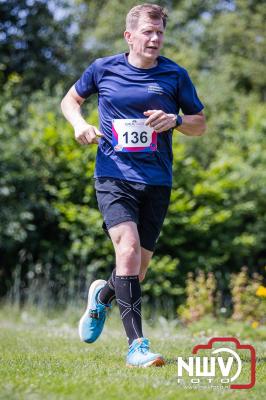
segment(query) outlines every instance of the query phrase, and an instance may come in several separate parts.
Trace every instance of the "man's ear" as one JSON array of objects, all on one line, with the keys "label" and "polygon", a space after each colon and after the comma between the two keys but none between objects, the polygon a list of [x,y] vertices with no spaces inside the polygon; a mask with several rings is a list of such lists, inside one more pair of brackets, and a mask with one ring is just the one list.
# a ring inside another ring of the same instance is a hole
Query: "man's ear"
[{"label": "man's ear", "polygon": [[132,44],[131,36],[131,32],[127,31],[124,32],[124,37],[127,42],[129,45]]}]

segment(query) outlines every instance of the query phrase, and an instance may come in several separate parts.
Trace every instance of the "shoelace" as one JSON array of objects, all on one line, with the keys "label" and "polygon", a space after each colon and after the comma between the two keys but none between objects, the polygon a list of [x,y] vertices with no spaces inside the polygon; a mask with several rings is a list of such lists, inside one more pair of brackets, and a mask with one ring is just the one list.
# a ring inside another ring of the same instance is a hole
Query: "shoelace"
[{"label": "shoelace", "polygon": [[142,351],[140,352],[144,354],[148,352],[149,350],[149,341],[147,340],[143,340],[139,347],[139,350]]},{"label": "shoelace", "polygon": [[89,312],[90,317],[93,318],[99,319],[103,317],[105,313],[105,309],[104,309],[100,306],[98,305],[100,304],[97,304],[96,309],[90,309]]}]

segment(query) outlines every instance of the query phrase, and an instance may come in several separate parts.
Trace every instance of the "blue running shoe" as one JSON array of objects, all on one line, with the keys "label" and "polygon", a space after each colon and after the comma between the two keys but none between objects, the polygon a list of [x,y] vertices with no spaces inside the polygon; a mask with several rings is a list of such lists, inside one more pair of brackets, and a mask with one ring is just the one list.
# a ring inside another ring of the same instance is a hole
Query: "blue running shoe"
[{"label": "blue running shoe", "polygon": [[91,343],[95,342],[102,332],[106,317],[107,310],[111,308],[111,304],[106,306],[99,303],[97,299],[100,291],[106,284],[106,280],[96,280],[91,284],[88,295],[88,303],[87,308],[79,323],[79,335],[81,340],[87,343]]},{"label": "blue running shoe", "polygon": [[143,337],[142,338],[138,338],[133,341],[129,349],[126,360],[128,367],[141,367],[158,366],[162,366],[166,363],[163,358],[160,354],[151,353],[149,350],[149,340]]}]

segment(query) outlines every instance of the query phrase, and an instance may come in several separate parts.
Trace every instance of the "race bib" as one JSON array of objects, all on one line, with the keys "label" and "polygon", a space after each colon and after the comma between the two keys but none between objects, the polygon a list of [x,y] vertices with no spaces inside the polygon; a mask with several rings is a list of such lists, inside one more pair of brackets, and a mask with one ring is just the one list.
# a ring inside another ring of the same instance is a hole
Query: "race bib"
[{"label": "race bib", "polygon": [[117,152],[149,152],[157,150],[157,134],[154,129],[145,125],[146,119],[114,119],[112,122],[112,135],[114,150]]}]

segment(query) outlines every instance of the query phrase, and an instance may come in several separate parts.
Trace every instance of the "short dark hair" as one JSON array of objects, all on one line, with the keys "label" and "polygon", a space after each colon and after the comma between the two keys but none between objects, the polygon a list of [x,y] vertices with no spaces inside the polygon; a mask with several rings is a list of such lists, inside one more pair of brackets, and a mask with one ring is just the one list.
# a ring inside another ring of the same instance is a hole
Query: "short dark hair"
[{"label": "short dark hair", "polygon": [[149,18],[159,20],[157,19],[162,19],[164,28],[166,27],[167,17],[168,19],[167,11],[166,9],[158,5],[145,3],[145,4],[134,6],[128,13],[126,19],[126,29],[134,29],[136,28],[141,14],[146,14]]}]

